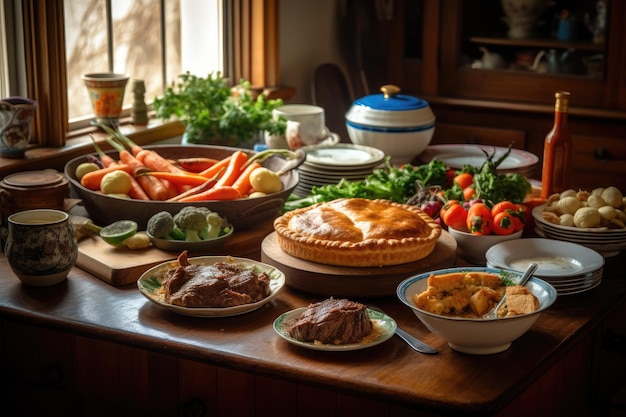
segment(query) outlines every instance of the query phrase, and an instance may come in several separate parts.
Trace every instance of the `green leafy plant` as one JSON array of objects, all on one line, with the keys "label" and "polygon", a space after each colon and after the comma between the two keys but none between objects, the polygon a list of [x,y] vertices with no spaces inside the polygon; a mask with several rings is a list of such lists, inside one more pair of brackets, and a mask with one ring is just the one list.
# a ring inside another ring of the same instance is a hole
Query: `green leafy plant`
[{"label": "green leafy plant", "polygon": [[179,76],[179,81],[172,86],[167,88],[163,96],[153,99],[157,118],[168,119],[175,116],[185,125],[188,141],[192,143],[221,143],[239,145],[248,141],[260,132],[267,132],[272,135],[279,135],[285,132],[287,121],[283,118],[274,119],[272,111],[284,103],[279,99],[268,99],[262,93],[255,97],[251,91],[249,82],[245,80],[231,88],[219,72],[211,73],[205,78],[194,75],[188,72]]}]

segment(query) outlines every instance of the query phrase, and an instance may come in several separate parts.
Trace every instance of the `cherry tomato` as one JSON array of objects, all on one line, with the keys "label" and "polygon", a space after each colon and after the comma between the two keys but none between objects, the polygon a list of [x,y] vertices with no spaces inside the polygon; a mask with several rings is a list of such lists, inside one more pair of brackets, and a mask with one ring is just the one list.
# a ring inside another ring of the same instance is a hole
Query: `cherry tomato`
[{"label": "cherry tomato", "polygon": [[473,234],[487,235],[491,233],[493,225],[493,218],[491,214],[491,211],[487,205],[483,203],[475,203],[469,208],[467,215],[466,224],[469,231]]},{"label": "cherry tomato", "polygon": [[460,204],[458,200],[449,200],[445,202],[440,210],[440,216],[443,220],[443,216],[444,217],[446,212],[450,207],[451,206],[455,204]]},{"label": "cherry tomato", "polygon": [[465,225],[468,213],[459,203],[451,205],[445,212],[445,214],[442,218],[443,222],[449,227],[456,229],[463,229]]},{"label": "cherry tomato", "polygon": [[469,186],[463,189],[463,191],[464,201],[470,201],[473,196],[474,196],[475,192],[475,190],[473,186]]},{"label": "cherry tomato", "polygon": [[500,235],[507,235],[511,234],[515,232],[515,224],[516,219],[515,214],[513,214],[509,211],[502,211],[497,213],[493,220],[493,225],[492,229],[495,234]]},{"label": "cherry tomato", "polygon": [[514,232],[517,231],[524,229],[525,225],[526,225],[525,221],[524,214],[518,211],[512,212],[514,211],[507,211],[508,214],[510,214],[513,222],[514,228]]},{"label": "cherry tomato", "polygon": [[491,213],[494,218],[498,213],[507,211],[508,210],[516,211],[517,210],[517,206],[516,204],[509,201],[503,201],[494,205],[491,210]]},{"label": "cherry tomato", "polygon": [[446,182],[448,186],[448,188],[452,187],[454,184],[454,179],[456,175],[456,172],[452,169],[448,169],[446,172]]},{"label": "cherry tomato", "polygon": [[460,188],[464,190],[468,187],[473,184],[473,175],[467,172],[464,172],[459,174],[455,176],[454,181],[454,182],[460,186]]}]

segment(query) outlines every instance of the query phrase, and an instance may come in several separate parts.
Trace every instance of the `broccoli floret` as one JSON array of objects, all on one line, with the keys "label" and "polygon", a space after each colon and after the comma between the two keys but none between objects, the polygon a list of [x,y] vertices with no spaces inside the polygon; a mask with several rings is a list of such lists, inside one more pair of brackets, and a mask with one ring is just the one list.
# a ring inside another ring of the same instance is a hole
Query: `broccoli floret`
[{"label": "broccoli floret", "polygon": [[175,224],[172,215],[168,212],[162,211],[152,216],[148,221],[146,230],[153,236],[160,239],[181,240],[185,240],[185,235]]},{"label": "broccoli floret", "polygon": [[175,225],[171,213],[164,211],[162,211],[155,214],[148,220],[147,227],[147,232],[153,236],[157,238],[164,239],[168,238],[168,234],[171,232]]},{"label": "broccoli floret", "polygon": [[225,224],[224,219],[218,214],[214,212],[209,211],[209,212],[206,216],[208,225],[205,231],[201,232],[201,238],[204,240],[218,238],[222,229]]},{"label": "broccoli floret", "polygon": [[185,233],[185,241],[200,241],[201,239],[198,233],[207,228],[208,224],[206,216],[206,210],[200,207],[188,206],[182,209],[175,215],[173,217],[174,224]]}]

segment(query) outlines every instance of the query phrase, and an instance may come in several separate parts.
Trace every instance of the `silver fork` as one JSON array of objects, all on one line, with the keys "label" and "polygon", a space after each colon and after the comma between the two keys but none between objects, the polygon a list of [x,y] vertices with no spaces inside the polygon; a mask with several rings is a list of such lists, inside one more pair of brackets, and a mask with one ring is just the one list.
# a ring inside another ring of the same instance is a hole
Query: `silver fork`
[{"label": "silver fork", "polygon": [[[534,263],[530,263],[527,268],[524,272],[522,276],[518,285],[524,286],[533,275],[538,268],[538,264]],[[505,302],[506,298],[506,292],[501,299],[491,311],[483,316],[483,318],[488,319],[494,319],[498,317],[498,311]]]},{"label": "silver fork", "polygon": [[[399,327],[396,327],[395,334],[400,338],[405,341],[408,345],[416,351],[425,354],[435,354],[439,352],[434,348],[416,338]],[[380,312],[383,313],[385,312],[376,306],[368,305],[367,307]]]}]

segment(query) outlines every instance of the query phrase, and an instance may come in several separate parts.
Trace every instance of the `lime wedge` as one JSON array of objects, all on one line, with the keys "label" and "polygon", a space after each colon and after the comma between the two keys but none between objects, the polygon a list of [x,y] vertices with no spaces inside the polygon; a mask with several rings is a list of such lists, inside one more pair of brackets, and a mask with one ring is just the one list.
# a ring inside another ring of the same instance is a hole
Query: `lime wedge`
[{"label": "lime wedge", "polygon": [[135,221],[129,220],[120,220],[102,228],[99,234],[104,241],[112,245],[116,245],[122,243],[126,239],[132,236],[136,233],[138,229],[138,225]]}]

